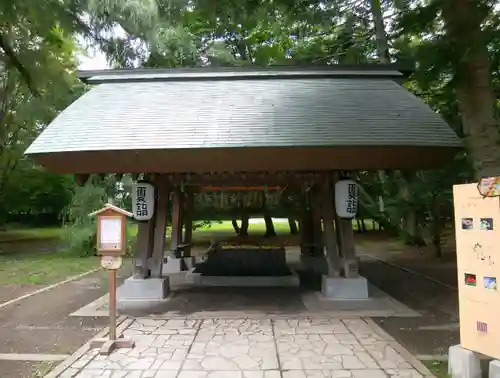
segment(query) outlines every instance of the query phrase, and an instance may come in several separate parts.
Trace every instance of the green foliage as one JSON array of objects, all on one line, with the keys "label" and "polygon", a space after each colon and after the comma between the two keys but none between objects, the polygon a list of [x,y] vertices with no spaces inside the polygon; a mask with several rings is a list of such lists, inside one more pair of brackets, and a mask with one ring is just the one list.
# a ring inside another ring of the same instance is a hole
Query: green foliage
[{"label": "green foliage", "polygon": [[96,225],[94,217],[89,217],[90,213],[103,207],[108,199],[105,187],[98,185],[98,178],[92,177],[85,185],[76,188],[73,198],[70,204],[64,209],[65,235],[63,239],[67,246],[67,248],[76,254],[83,256],[92,255],[95,253],[96,239]]},{"label": "green foliage", "polygon": [[[440,227],[451,219],[451,185],[469,180],[478,161],[499,159],[495,140],[500,112],[500,55],[499,14],[492,1],[474,0],[470,12],[460,11],[452,0],[417,1],[413,0],[363,1],[348,0],[304,1],[273,0],[253,1],[229,0],[147,0],[63,1],[8,0],[0,3],[0,222],[13,214],[55,212],[66,204],[73,187],[72,179],[52,175],[21,160],[24,149],[59,111],[81,93],[84,88],[75,80],[74,35],[82,36],[90,45],[104,50],[110,63],[118,67],[174,67],[268,65],[273,64],[306,65],[355,64],[383,60],[384,49],[388,49],[393,62],[416,62],[416,71],[404,85],[438,112],[467,143],[467,148],[457,154],[455,160],[438,170],[411,172],[386,172],[384,181],[376,172],[358,172],[361,189],[361,214],[399,232],[410,241],[435,239]],[[77,189],[72,203],[65,212],[69,243],[84,254],[92,253],[94,227],[87,214],[112,198],[126,208],[130,207],[127,186],[119,187],[113,174],[100,179],[94,178],[91,186]],[[263,193],[253,195],[225,194],[198,196],[197,212],[211,218],[227,213],[236,214],[244,210],[256,215],[264,211],[283,216],[297,214],[301,199],[298,193],[285,192],[276,200]],[[481,70],[470,64],[484,51],[488,54]],[[481,91],[464,85],[474,83],[482,77]],[[488,114],[489,98],[483,94],[491,88],[493,107]],[[477,141],[486,146],[487,154],[478,153]],[[477,134],[486,123],[490,134]],[[380,212],[378,199],[384,197],[384,209]],[[112,35],[115,29],[121,30],[123,35]],[[466,107],[472,103],[476,108]]]},{"label": "green foliage", "polygon": [[5,206],[0,206],[0,223],[17,223],[34,226],[38,226],[61,225],[60,215],[64,208],[70,203],[73,193],[74,181],[72,176],[60,175],[48,172],[26,160],[22,160],[12,172],[7,183],[4,185],[2,197]]}]

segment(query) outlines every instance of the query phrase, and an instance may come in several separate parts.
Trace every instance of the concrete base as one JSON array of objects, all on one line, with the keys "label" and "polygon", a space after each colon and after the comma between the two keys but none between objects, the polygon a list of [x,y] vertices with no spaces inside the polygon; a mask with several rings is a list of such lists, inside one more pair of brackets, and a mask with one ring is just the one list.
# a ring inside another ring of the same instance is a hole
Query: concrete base
[{"label": "concrete base", "polygon": [[491,360],[489,364],[489,373],[488,377],[491,378],[500,378],[500,360]]},{"label": "concrete base", "polygon": [[181,272],[183,267],[183,262],[182,258],[176,258],[168,257],[167,261],[163,265],[163,273],[166,274],[173,274]]},{"label": "concrete base", "polygon": [[119,305],[125,302],[136,301],[161,301],[168,297],[170,291],[169,278],[167,277],[161,279],[157,278],[137,279],[130,277],[124,281],[124,283],[117,290],[117,301]]},{"label": "concrete base", "polygon": [[463,348],[459,345],[454,345],[449,348],[448,373],[452,378],[481,378],[482,371],[481,373],[480,359],[478,355],[474,352]]},{"label": "concrete base", "polygon": [[332,299],[347,300],[354,300],[367,299],[369,298],[368,291],[368,281],[363,277],[352,278],[336,277],[331,277],[324,275],[322,279],[322,294],[327,297]]}]

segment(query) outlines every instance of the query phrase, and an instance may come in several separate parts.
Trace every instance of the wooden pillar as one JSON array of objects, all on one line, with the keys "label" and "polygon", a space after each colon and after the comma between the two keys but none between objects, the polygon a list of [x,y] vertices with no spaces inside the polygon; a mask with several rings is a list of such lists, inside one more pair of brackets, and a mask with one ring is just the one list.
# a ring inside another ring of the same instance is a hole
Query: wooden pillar
[{"label": "wooden pillar", "polygon": [[299,228],[300,242],[301,254],[305,254],[308,255],[312,254],[313,238],[313,228],[312,221],[313,223],[312,213],[312,209],[308,207],[307,203],[308,201],[309,193],[303,190],[302,206],[300,218],[299,223]]},{"label": "wooden pillar", "polygon": [[312,233],[313,243],[314,247],[312,252],[314,256],[324,256],[324,240],[322,226],[322,197],[321,191],[317,188],[313,188],[311,193],[312,197]]},{"label": "wooden pillar", "polygon": [[183,244],[189,245],[184,249],[185,253],[185,257],[191,256],[191,247],[192,239],[193,223],[194,201],[194,192],[192,188],[189,188],[186,193],[185,198],[185,211],[183,219],[184,227],[184,233]]},{"label": "wooden pillar", "polygon": [[155,176],[155,185],[157,196],[153,237],[153,250],[151,258],[151,276],[154,278],[162,278],[162,273],[164,256],[166,231],[168,210],[168,203],[169,195],[168,180],[166,176],[160,175]]},{"label": "wooden pillar", "polygon": [[182,243],[182,200],[183,194],[178,186],[173,190],[172,207],[172,223],[171,240],[170,251],[169,256],[173,258],[179,257],[181,256],[176,256],[177,246]]},{"label": "wooden pillar", "polygon": [[321,189],[321,205],[323,218],[324,236],[324,240],[326,248],[326,255],[329,268],[329,276],[336,277],[340,276],[341,266],[338,250],[336,234],[334,228],[334,219],[333,196],[332,181],[327,177],[326,177]]},{"label": "wooden pillar", "polygon": [[354,233],[351,219],[340,219],[340,234],[342,242],[341,241],[342,251],[342,255],[347,259],[354,259],[356,255],[355,252]]},{"label": "wooden pillar", "polygon": [[[344,241],[343,240],[341,218],[337,215],[335,207],[334,200],[333,203],[334,209],[334,213],[335,231],[337,240],[338,248],[338,253],[341,258],[344,256],[344,249],[343,245]],[[332,193],[335,195],[335,192]]]},{"label": "wooden pillar", "polygon": [[147,222],[139,222],[135,248],[134,259],[134,265],[133,278],[141,278],[143,279],[149,277],[148,256],[148,244],[150,236],[149,221]]}]

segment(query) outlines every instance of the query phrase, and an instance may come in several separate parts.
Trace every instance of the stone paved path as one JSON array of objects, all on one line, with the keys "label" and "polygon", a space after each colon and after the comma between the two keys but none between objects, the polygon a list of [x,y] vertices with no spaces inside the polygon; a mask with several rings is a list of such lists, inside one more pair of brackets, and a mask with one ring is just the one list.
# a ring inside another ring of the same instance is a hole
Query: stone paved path
[{"label": "stone paved path", "polygon": [[61,378],[73,377],[146,378],[338,378],[419,378],[432,376],[398,344],[391,337],[376,329],[372,322],[359,318],[330,318],[223,319],[219,318],[205,319],[174,318],[170,319],[136,318],[124,332],[125,337],[133,338],[136,342],[136,348],[117,350],[109,356],[98,356],[97,349],[90,350],[63,372]]}]

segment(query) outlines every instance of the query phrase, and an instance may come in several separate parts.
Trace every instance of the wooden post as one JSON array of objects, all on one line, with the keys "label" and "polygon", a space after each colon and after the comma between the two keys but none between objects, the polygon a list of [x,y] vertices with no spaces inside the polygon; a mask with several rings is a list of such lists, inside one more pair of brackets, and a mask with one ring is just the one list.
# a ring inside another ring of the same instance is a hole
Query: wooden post
[{"label": "wooden post", "polygon": [[[147,251],[147,260],[148,272],[148,276],[151,276],[151,267],[154,248],[154,237],[155,231],[156,217],[155,215],[148,223],[148,228]],[[157,206],[157,199],[155,199],[155,206]]]},{"label": "wooden post", "polygon": [[115,206],[109,204],[102,209],[88,215],[97,217],[97,252],[101,256],[101,266],[108,270],[109,302],[109,319],[110,325],[108,338],[96,339],[91,341],[91,348],[100,348],[99,354],[104,355],[109,355],[115,348],[133,348],[135,344],[133,340],[122,338],[118,338],[116,331],[116,270],[120,268],[123,262],[121,255],[125,254],[126,248],[126,217],[131,217],[133,214],[126,211]]},{"label": "wooden post", "polygon": [[301,254],[312,255],[314,239],[313,238],[313,226],[312,209],[307,207],[308,198],[312,195],[307,191],[303,189],[302,192],[302,206],[300,218],[299,223],[299,228],[300,242]]},{"label": "wooden post", "polygon": [[110,319],[109,338],[111,341],[115,341],[117,339],[116,330],[116,291],[117,287],[116,282],[116,269],[108,269],[109,293],[109,317]]},{"label": "wooden post", "polygon": [[148,247],[150,235],[149,225],[150,227],[150,221],[146,222],[139,222],[138,225],[137,240],[136,238],[135,253],[134,266],[133,277],[138,279],[142,278],[143,279],[149,277],[148,258]]},{"label": "wooden post", "polygon": [[169,255],[174,258],[181,257],[176,255],[178,245],[181,244],[182,232],[182,193],[179,187],[176,187],[173,192],[172,217],[172,223],[171,240],[170,251]]},{"label": "wooden post", "polygon": [[313,188],[311,193],[312,197],[312,220],[311,224],[312,228],[311,232],[312,234],[313,247],[312,254],[315,256],[324,256],[324,240],[322,226],[322,204],[321,191],[318,190],[318,188]]},{"label": "wooden post", "polygon": [[343,219],[340,221],[341,227],[340,227],[342,238],[342,246],[344,255],[346,259],[351,259],[355,258],[355,251],[354,234],[352,224],[352,219]]},{"label": "wooden post", "polygon": [[339,173],[335,171],[333,175],[332,190],[332,204],[334,211],[335,232],[337,240],[338,248],[338,253],[340,260],[344,255],[344,238],[342,232],[342,219],[338,215],[335,206],[335,185],[339,179]]},{"label": "wooden post", "polygon": [[337,240],[334,228],[334,219],[333,196],[332,183],[329,177],[325,177],[325,181],[322,185],[321,196],[322,202],[321,200],[323,219],[324,235],[324,239],[326,247],[326,252],[329,269],[329,276],[336,277],[340,276],[341,266],[337,246]]},{"label": "wooden post", "polygon": [[185,202],[185,213],[183,218],[184,220],[184,237],[183,244],[187,245],[184,250],[185,252],[185,257],[191,256],[191,247],[192,239],[193,223],[194,201],[194,193],[192,188],[189,188],[186,193]]},{"label": "wooden post", "polygon": [[155,177],[157,192],[157,207],[155,213],[154,242],[151,260],[151,276],[154,278],[161,278],[162,274],[164,254],[168,209],[168,202],[169,194],[167,177],[162,175],[158,175]]}]

